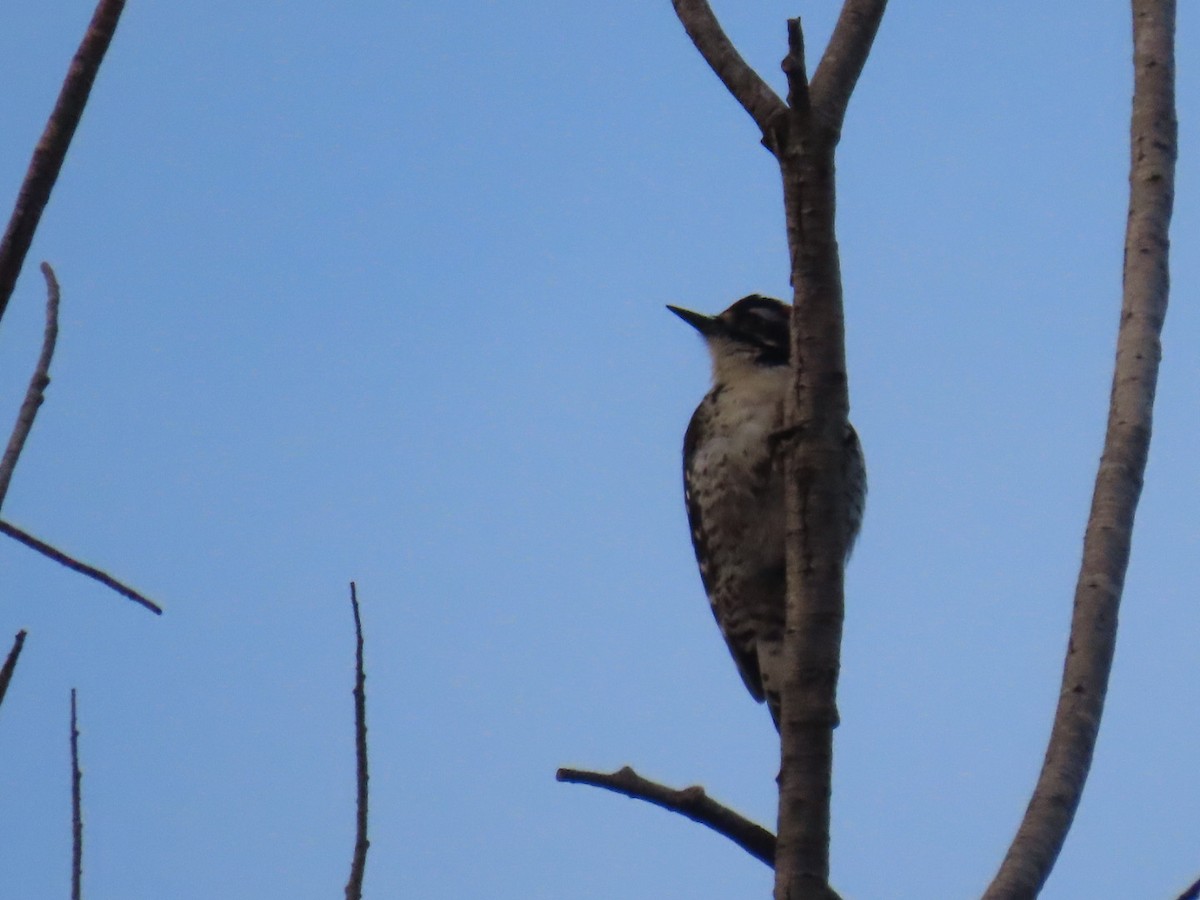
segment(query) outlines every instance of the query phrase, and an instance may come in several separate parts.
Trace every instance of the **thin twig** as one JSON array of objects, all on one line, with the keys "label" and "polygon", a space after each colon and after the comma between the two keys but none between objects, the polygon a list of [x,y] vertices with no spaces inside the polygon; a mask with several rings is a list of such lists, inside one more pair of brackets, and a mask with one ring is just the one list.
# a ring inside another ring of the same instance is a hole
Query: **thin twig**
[{"label": "thin twig", "polygon": [[360,613],[355,582],[350,582],[350,589],[356,639],[356,676],[354,692],[356,749],[356,839],[350,876],[345,889],[346,900],[361,900],[362,886],[369,843],[367,830],[368,822],[368,758],[366,712],[365,679],[363,656],[364,645]]},{"label": "thin twig", "polygon": [[1130,195],[1125,248],[1123,297],[1107,431],[1089,515],[1058,704],[1043,767],[1021,824],[985,899],[1036,897],[1055,863],[1078,806],[1090,767],[1102,715],[1115,646],[1118,614],[1130,552],[1135,512],[1142,485],[1150,443],[1153,403],[1161,353],[1160,334],[1167,307],[1169,288],[1169,226],[1173,203],[1177,132],[1174,97],[1174,48],[1175,0],[1133,0],[1134,86],[1131,127]]},{"label": "thin twig", "polygon": [[55,106],[33,154],[0,247],[0,319],[2,319],[35,232],[61,168],[71,141],[80,120],[101,63],[115,31],[125,0],[100,0],[88,28],[74,57]]},{"label": "thin twig", "polygon": [[73,852],[72,857],[72,900],[80,900],[81,894],[82,864],[82,834],[83,830],[81,806],[81,774],[78,745],[79,733],[77,725],[76,691],[73,687],[71,691],[70,746],[72,773]]},{"label": "thin twig", "polygon": [[751,116],[765,137],[773,132],[775,122],[785,111],[784,102],[744,60],[726,35],[711,8],[706,0],[672,0],[677,15],[696,48],[733,96]]},{"label": "thin twig", "polygon": [[27,632],[22,629],[17,632],[12,646],[0,671],[0,704],[2,704],[24,644]]},{"label": "thin twig", "polygon": [[648,780],[627,766],[613,773],[606,773],[566,768],[557,769],[556,778],[559,782],[591,785],[645,801],[679,814],[708,827],[731,840],[754,857],[769,866],[774,864],[776,837],[769,831],[710,798],[700,785],[676,790]]},{"label": "thin twig", "polygon": [[160,606],[139,592],[95,568],[71,557],[7,521],[0,520],[0,533],[8,536],[67,568],[91,578],[131,600],[139,604],[156,614],[161,615],[163,611]]},{"label": "thin twig", "polygon": [[820,111],[826,127],[830,129],[835,140],[840,133],[849,100],[867,59],[885,11],[887,0],[846,0],[832,35],[811,82],[812,102]]},{"label": "thin twig", "polygon": [[0,508],[3,503],[18,461],[44,398],[44,392],[50,382],[49,372],[58,334],[58,316],[60,297],[59,287],[52,268],[44,261],[41,268],[47,284],[47,298],[42,348],[3,456],[0,460]]}]

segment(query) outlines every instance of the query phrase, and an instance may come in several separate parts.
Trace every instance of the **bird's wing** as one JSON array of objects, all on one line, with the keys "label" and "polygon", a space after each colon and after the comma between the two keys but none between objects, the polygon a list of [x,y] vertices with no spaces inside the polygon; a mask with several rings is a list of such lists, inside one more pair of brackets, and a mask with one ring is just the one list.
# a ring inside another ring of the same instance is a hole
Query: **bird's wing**
[{"label": "bird's wing", "polygon": [[695,458],[694,450],[704,428],[715,393],[710,393],[695,411],[685,433],[683,458],[684,494],[691,537],[703,585],[710,602],[710,607],[747,689],[756,701],[761,702],[765,699],[757,652],[753,641],[746,644],[738,640],[729,627],[731,619],[728,610],[722,609],[715,592],[715,574],[710,569],[712,554],[705,542],[706,530],[703,523],[704,508],[692,485],[693,472],[689,470],[687,461]]}]

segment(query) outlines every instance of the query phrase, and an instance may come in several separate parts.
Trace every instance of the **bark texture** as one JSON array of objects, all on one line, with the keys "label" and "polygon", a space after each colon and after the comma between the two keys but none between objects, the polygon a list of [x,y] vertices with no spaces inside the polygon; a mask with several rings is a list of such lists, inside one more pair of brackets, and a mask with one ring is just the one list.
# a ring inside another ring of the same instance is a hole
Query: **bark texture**
[{"label": "bark texture", "polygon": [[775,900],[827,900],[838,896],[828,885],[833,733],[839,719],[836,702],[844,612],[844,537],[847,533],[842,458],[849,408],[840,263],[835,230],[835,154],[849,98],[866,59],[885,8],[885,1],[846,2],[811,86],[807,80],[803,32],[799,19],[788,22],[789,51],[782,65],[789,83],[787,125],[768,138],[780,165],[793,290],[791,352],[796,378],[785,409],[785,431],[789,436],[787,491],[787,604],[784,655],[788,674],[783,688]]},{"label": "bark texture", "polygon": [[1130,550],[1134,517],[1142,486],[1151,433],[1152,413],[1161,350],[1160,337],[1169,294],[1168,233],[1173,203],[1177,132],[1174,96],[1174,48],[1175,0],[1132,0],[1135,83],[1131,124],[1130,195],[1124,261],[1123,297],[1107,430],[1086,532],[1059,701],[1043,767],[1027,811],[997,875],[984,896],[986,900],[1036,897],[1056,860],[1077,809],[1091,763],[1103,708],[1115,645],[1118,612]]}]

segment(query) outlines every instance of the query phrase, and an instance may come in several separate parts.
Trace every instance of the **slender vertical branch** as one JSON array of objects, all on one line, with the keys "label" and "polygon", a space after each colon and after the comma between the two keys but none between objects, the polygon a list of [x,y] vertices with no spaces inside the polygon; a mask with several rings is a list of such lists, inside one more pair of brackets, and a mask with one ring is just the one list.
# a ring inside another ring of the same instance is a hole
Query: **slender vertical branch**
[{"label": "slender vertical branch", "polygon": [[363,657],[364,643],[355,582],[351,582],[350,586],[352,607],[356,639],[356,677],[354,690],[356,751],[356,839],[350,876],[345,889],[346,900],[361,900],[362,886],[369,843],[367,831],[368,819],[368,758],[365,698],[365,677]]},{"label": "slender vertical branch", "polygon": [[1078,806],[1091,763],[1101,719],[1115,645],[1118,613],[1130,551],[1134,516],[1142,485],[1151,435],[1152,413],[1161,351],[1160,336],[1169,296],[1168,233],[1173,203],[1177,132],[1174,93],[1174,56],[1175,0],[1133,0],[1134,88],[1131,122],[1130,196],[1124,260],[1123,297],[1107,430],[1087,526],[1059,700],[1043,767],[1021,825],[996,876],[985,895],[986,900],[1033,897],[1039,892],[1055,863]]},{"label": "slender vertical branch", "polygon": [[[780,722],[781,754],[775,900],[837,897],[829,885],[830,816],[834,729],[838,722],[836,697],[844,616],[844,564],[848,532],[844,460],[849,404],[845,357],[843,295],[835,227],[836,193],[834,152],[846,105],[867,54],[885,4],[847,0],[832,43],[824,58],[826,85],[837,69],[842,91],[818,90],[819,81],[806,81],[803,30],[798,18],[788,22],[788,53],[782,64],[789,81],[788,129],[779,152],[793,291],[791,356],[795,379],[785,405],[785,434],[790,435],[785,471],[788,587],[784,644],[784,681]],[[836,58],[852,69],[843,72],[829,61]]]},{"label": "slender vertical branch", "polygon": [[0,704],[2,704],[19,658],[22,651],[27,632],[22,629],[17,632],[12,646],[0,671]]},{"label": "slender vertical branch", "polygon": [[53,270],[48,263],[43,263],[41,268],[46,281],[48,294],[42,348],[3,456],[0,460],[0,507],[2,507],[18,461],[39,409],[44,400],[44,392],[50,382],[49,371],[57,339],[60,292]]},{"label": "slender vertical branch", "polygon": [[834,174],[832,145],[822,138],[802,110],[793,109],[791,134],[780,157],[788,238],[792,262],[793,301],[791,351],[796,381],[785,402],[785,433],[789,434],[785,484],[787,544],[787,598],[784,643],[784,677],[780,722],[781,754],[775,900],[835,897],[828,885],[833,730],[838,720],[836,697],[844,608],[844,526],[842,456],[848,407],[840,269],[834,232]]},{"label": "slender vertical branch", "polygon": [[72,774],[72,900],[80,900],[81,894],[82,864],[82,836],[83,832],[81,804],[81,783],[82,777],[79,762],[76,691],[73,687],[70,697],[70,747]]},{"label": "slender vertical branch", "polygon": [[81,43],[74,57],[54,108],[34,152],[3,238],[0,242],[0,319],[2,319],[41,217],[49,199],[103,59],[115,30],[126,0],[100,0]]}]

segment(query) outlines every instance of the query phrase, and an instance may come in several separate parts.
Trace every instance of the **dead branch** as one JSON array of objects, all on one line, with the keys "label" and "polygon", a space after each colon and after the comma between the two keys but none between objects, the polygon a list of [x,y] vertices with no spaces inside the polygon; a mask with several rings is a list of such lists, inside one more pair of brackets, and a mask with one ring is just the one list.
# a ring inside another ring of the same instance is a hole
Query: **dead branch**
[{"label": "dead branch", "polygon": [[38,411],[44,400],[44,392],[50,382],[49,371],[57,339],[60,292],[53,270],[48,263],[43,263],[41,268],[47,284],[47,300],[42,348],[3,456],[0,460],[0,508],[3,503],[18,461],[32,427]]},{"label": "dead branch", "polygon": [[356,678],[354,691],[356,750],[356,839],[350,876],[345,889],[346,900],[361,900],[362,886],[369,843],[367,831],[368,819],[368,771],[367,734],[365,704],[365,677],[363,657],[364,645],[359,607],[355,583],[351,581],[350,588],[356,639]]},{"label": "dead branch", "polygon": [[743,59],[724,32],[707,0],[672,0],[677,15],[693,43],[702,56],[732,95],[752,117],[765,137],[773,131],[775,120],[785,112],[784,102]]},{"label": "dead branch", "polygon": [[27,632],[22,629],[16,634],[13,645],[9,652],[3,665],[0,669],[0,704],[2,704],[24,644]]},{"label": "dead branch", "polygon": [[70,67],[57,101],[31,159],[4,236],[0,243],[0,319],[2,319],[32,240],[61,168],[69,146],[80,120],[98,71],[115,31],[126,0],[100,0]]},{"label": "dead branch", "polygon": [[710,798],[699,785],[681,789],[672,789],[644,778],[627,766],[613,773],[604,773],[566,768],[557,769],[556,779],[560,782],[592,785],[636,799],[641,799],[705,825],[740,846],[752,856],[770,866],[774,865],[776,836],[764,828]]},{"label": "dead branch", "polygon": [[0,520],[0,534],[6,535],[71,570],[87,576],[148,609],[157,615],[161,615],[163,611],[160,606],[139,592],[113,578],[104,572],[77,560],[28,533],[9,522]]},{"label": "dead branch", "polygon": [[72,687],[70,709],[70,749],[72,772],[72,895],[72,900],[80,900],[81,894],[82,864],[82,848],[81,769],[79,763],[76,690]]},{"label": "dead branch", "polygon": [[1133,0],[1134,88],[1131,129],[1130,193],[1124,262],[1123,297],[1107,430],[1087,526],[1059,700],[1043,766],[1025,816],[996,876],[985,895],[986,900],[1035,897],[1053,867],[1073,819],[1089,771],[1102,714],[1115,645],[1118,613],[1130,551],[1135,511],[1141,490],[1151,436],[1152,412],[1161,350],[1160,335],[1169,296],[1168,233],[1173,203],[1177,132],[1174,96],[1174,50],[1175,0]]}]

